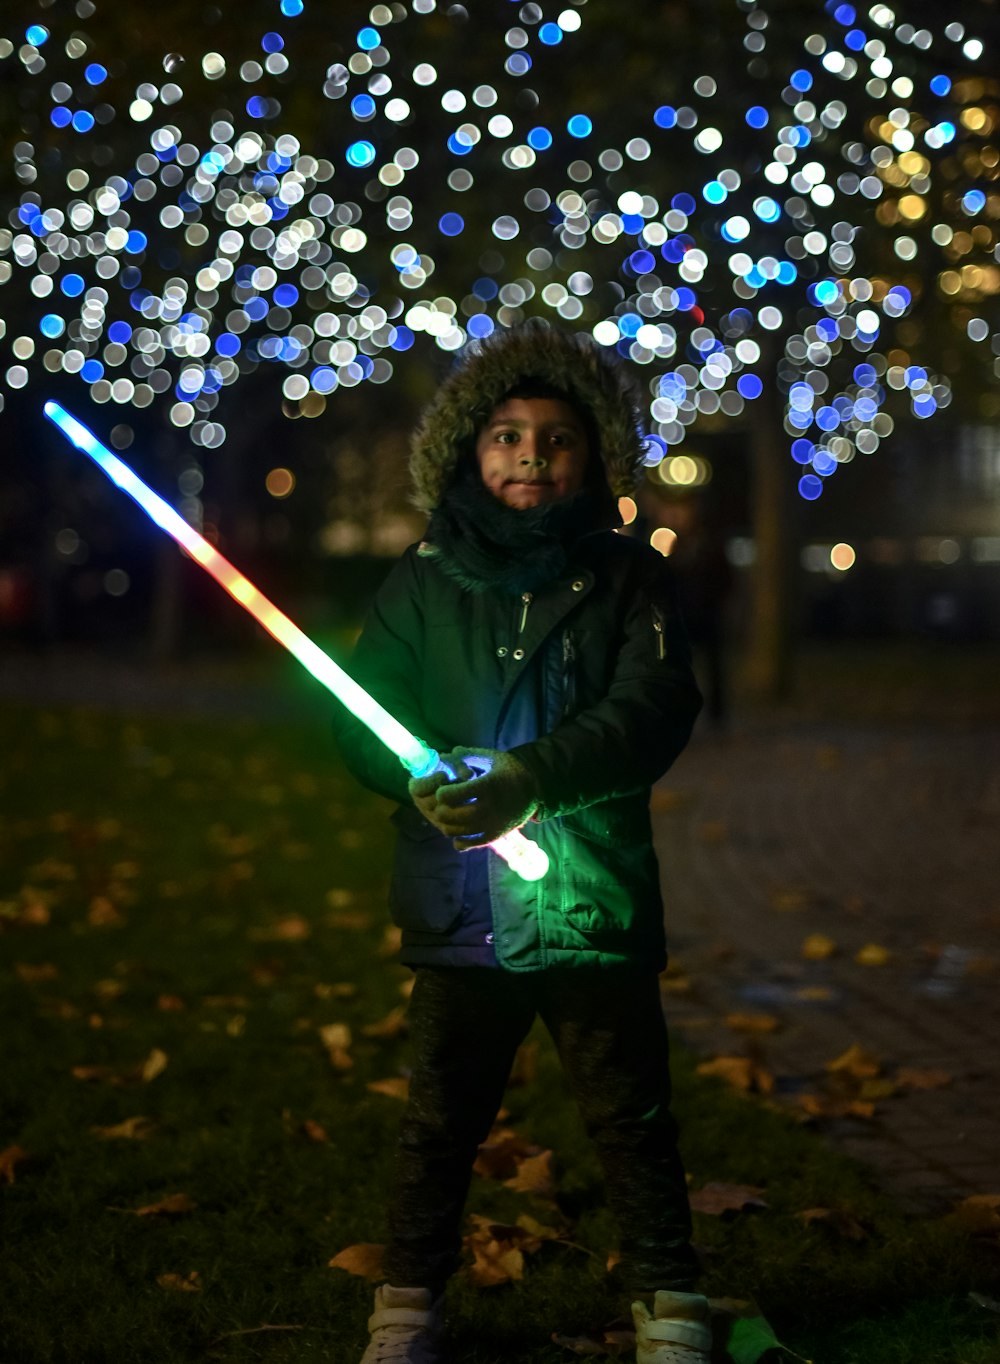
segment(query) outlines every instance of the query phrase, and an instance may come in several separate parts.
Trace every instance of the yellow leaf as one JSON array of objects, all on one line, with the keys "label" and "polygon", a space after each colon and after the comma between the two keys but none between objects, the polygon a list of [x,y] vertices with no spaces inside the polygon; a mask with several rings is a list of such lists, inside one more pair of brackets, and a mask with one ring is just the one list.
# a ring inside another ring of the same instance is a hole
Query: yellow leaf
[{"label": "yellow leaf", "polygon": [[883,966],[891,960],[892,953],[881,945],[870,943],[861,948],[856,954],[854,959],[856,963],[865,966]]},{"label": "yellow leaf", "polygon": [[149,1119],[141,1115],[125,1119],[120,1123],[109,1126],[91,1126],[90,1131],[101,1139],[121,1139],[144,1140],[150,1136],[155,1128],[155,1124]]},{"label": "yellow leaf", "polygon": [[328,1262],[329,1267],[339,1268],[355,1276],[373,1280],[381,1280],[383,1276],[382,1263],[385,1249],[385,1245],[374,1243],[358,1243],[342,1250]]},{"label": "yellow leaf", "polygon": [[198,1270],[193,1270],[186,1277],[175,1273],[165,1273],[157,1276],[156,1282],[165,1289],[172,1291],[195,1292],[201,1291],[200,1276]]},{"label": "yellow leaf", "polygon": [[367,1082],[366,1088],[371,1092],[404,1101],[408,1098],[409,1090],[409,1078],[401,1076]]},{"label": "yellow leaf", "polygon": [[1000,1231],[1000,1194],[976,1194],[966,1198],[956,1205],[951,1215],[969,1234],[992,1235]]},{"label": "yellow leaf", "polygon": [[328,1049],[348,1049],[352,1043],[352,1035],[349,1024],[338,1022],[321,1026],[318,1030],[323,1045]]},{"label": "yellow leaf", "polygon": [[302,1129],[305,1135],[312,1141],[319,1144],[328,1142],[329,1138],[326,1129],[318,1122],[312,1119],[303,1120]]},{"label": "yellow leaf", "polygon": [[815,933],[809,935],[804,939],[801,950],[802,957],[809,960],[824,960],[834,955],[837,949],[837,945],[833,939],[821,933]]},{"label": "yellow leaf", "polygon": [[553,1154],[549,1149],[536,1155],[527,1157],[519,1162],[516,1175],[504,1181],[506,1187],[518,1192],[530,1194],[540,1198],[551,1199],[555,1193],[555,1183],[552,1168]]},{"label": "yellow leaf", "polygon": [[362,1032],[366,1037],[383,1038],[396,1038],[406,1031],[406,1017],[407,1011],[404,1005],[394,1007],[382,1020],[366,1025],[362,1028]]},{"label": "yellow leaf", "polygon": [[15,966],[16,973],[24,983],[35,983],[48,981],[59,977],[59,969],[54,963],[31,964],[19,962]]},{"label": "yellow leaf", "polygon": [[710,1061],[701,1063],[697,1068],[698,1074],[718,1077],[742,1092],[756,1091],[762,1093],[770,1093],[774,1087],[774,1076],[764,1067],[749,1057],[741,1056],[722,1056]]},{"label": "yellow leaf", "polygon": [[807,1224],[820,1223],[846,1239],[859,1241],[867,1238],[867,1233],[864,1227],[851,1213],[844,1210],[821,1207],[814,1207],[794,1214],[797,1218]]},{"label": "yellow leaf", "polygon": [[877,1058],[858,1044],[854,1044],[839,1056],[826,1064],[826,1071],[833,1073],[841,1072],[858,1079],[872,1078],[880,1074],[881,1064]]},{"label": "yellow leaf", "polygon": [[97,895],[91,900],[87,915],[87,921],[90,926],[103,928],[120,926],[126,922],[111,899],[106,896]]},{"label": "yellow leaf", "polygon": [[726,1016],[724,1021],[727,1027],[735,1031],[749,1033],[771,1033],[779,1030],[782,1025],[780,1019],[774,1015],[763,1013],[731,1013]]},{"label": "yellow leaf", "polygon": [[168,1064],[168,1055],[159,1048],[154,1048],[141,1066],[141,1079],[145,1082],[150,1082],[163,1072]]}]

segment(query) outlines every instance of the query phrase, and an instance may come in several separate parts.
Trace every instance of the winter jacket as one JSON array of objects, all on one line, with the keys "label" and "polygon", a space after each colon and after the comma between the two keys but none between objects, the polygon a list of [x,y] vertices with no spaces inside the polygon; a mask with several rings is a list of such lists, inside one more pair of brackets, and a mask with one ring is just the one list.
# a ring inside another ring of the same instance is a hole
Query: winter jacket
[{"label": "winter jacket", "polygon": [[[460,745],[513,751],[534,778],[539,807],[523,831],[550,855],[550,871],[541,881],[525,882],[491,851],[461,853],[418,812],[407,793],[408,774],[395,757],[345,711],[336,716],[335,729],[347,765],[363,784],[398,802],[390,901],[394,921],[402,928],[402,960],[409,964],[481,964],[487,934],[498,966],[518,972],[579,964],[643,963],[658,970],[664,962],[663,910],[649,817],[650,788],[684,748],[701,703],[691,672],[689,647],[677,613],[667,560],[651,548],[607,528],[577,540],[564,571],[532,592],[470,591],[445,570],[432,543],[410,547],[382,584],[356,648],[349,670],[397,719],[442,753]],[[481,414],[488,415],[518,373],[531,372],[588,402],[600,432],[601,452],[611,493],[625,491],[641,458],[634,422],[619,383],[595,349],[572,340],[539,350],[535,334],[504,339],[446,385],[417,436],[414,481],[429,507],[440,496]],[[488,897],[466,893],[467,877],[476,857],[488,859]]]}]

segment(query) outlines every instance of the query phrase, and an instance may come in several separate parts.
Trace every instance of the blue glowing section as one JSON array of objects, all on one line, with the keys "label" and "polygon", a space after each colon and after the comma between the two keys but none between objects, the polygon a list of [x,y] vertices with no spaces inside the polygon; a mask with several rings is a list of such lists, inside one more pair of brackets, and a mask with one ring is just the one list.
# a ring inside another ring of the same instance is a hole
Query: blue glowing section
[{"label": "blue glowing section", "polygon": [[241,350],[242,342],[238,336],[229,332],[222,332],[217,339],[215,348],[218,354],[227,357],[235,356]]},{"label": "blue glowing section", "polygon": [[836,21],[846,27],[854,23],[856,19],[856,10],[852,5],[846,4],[839,4],[834,11],[834,17]]},{"label": "blue glowing section", "polygon": [[505,63],[505,68],[510,75],[519,76],[526,74],[531,69],[532,63],[529,55],[522,52],[512,53]]},{"label": "blue glowing section", "polygon": [[144,251],[148,244],[147,236],[142,232],[138,230],[131,230],[127,235],[125,250],[131,254],[138,254]]},{"label": "blue glowing section", "polygon": [[391,344],[393,349],[400,352],[408,350],[412,347],[415,341],[415,335],[411,329],[405,325],[401,325],[396,328]]},{"label": "blue glowing section", "polygon": [[873,366],[867,363],[857,364],[854,370],[853,375],[855,382],[862,387],[871,387],[877,380],[877,373]]},{"label": "blue glowing section", "polygon": [[829,451],[824,449],[818,449],[815,454],[812,463],[814,471],[824,477],[827,477],[834,473],[837,467],[837,461]]},{"label": "blue glowing section", "polygon": [[655,124],[659,127],[667,129],[672,128],[677,125],[677,114],[675,108],[669,105],[665,105],[657,108],[653,116]]},{"label": "blue glowing section", "polygon": [[477,339],[485,338],[493,333],[495,324],[487,314],[475,314],[468,320],[467,327],[469,334]]},{"label": "blue glowing section", "polygon": [[448,148],[454,155],[468,155],[472,150],[472,144],[466,135],[461,135],[454,133],[449,136],[447,143]]},{"label": "blue glowing section", "polygon": [[269,32],[264,34],[261,40],[261,47],[268,54],[282,51],[284,47],[284,40],[282,36],[275,32]]},{"label": "blue glowing section", "polygon": [[39,47],[45,43],[50,35],[48,29],[41,25],[32,25],[26,30],[25,37],[27,42],[33,46]]},{"label": "blue glowing section", "polygon": [[949,77],[943,74],[933,76],[930,82],[930,89],[932,93],[938,96],[945,96],[951,91],[952,83]]},{"label": "blue glowing section", "polygon": [[97,382],[104,374],[104,368],[103,364],[95,359],[88,359],[83,365],[80,371],[80,375],[83,380],[89,384]]},{"label": "blue glowing section", "polygon": [[792,261],[783,260],[779,262],[775,278],[780,285],[787,286],[793,284],[796,280],[798,276],[798,270]]},{"label": "blue glowing section", "polygon": [[713,180],[708,182],[703,186],[702,193],[706,201],[714,205],[722,204],[728,196],[728,192],[723,184],[717,180]]},{"label": "blue glowing section", "polygon": [[552,146],[553,140],[551,132],[545,127],[539,126],[531,129],[527,135],[527,144],[537,151],[546,150]]},{"label": "blue glowing section", "polygon": [[762,106],[753,106],[746,111],[745,118],[746,123],[751,127],[755,129],[761,129],[766,127],[769,121],[769,114],[766,108]]},{"label": "blue glowing section", "polygon": [[380,46],[381,42],[380,34],[376,28],[369,26],[361,28],[357,35],[357,45],[361,50],[366,52],[371,51]]},{"label": "blue glowing section", "polygon": [[682,213],[686,216],[689,216],[695,212],[697,204],[694,198],[689,194],[683,192],[674,195],[671,201],[671,207]]},{"label": "blue glowing section", "polygon": [[982,190],[976,189],[967,191],[963,196],[962,201],[963,211],[968,215],[972,216],[978,213],[985,207],[986,201],[986,195]]},{"label": "blue glowing section", "polygon": [[924,393],[914,397],[912,401],[913,410],[916,416],[920,418],[926,418],[932,416],[937,409],[937,403],[934,397],[929,393]]},{"label": "blue glowing section", "polygon": [[791,444],[791,453],[793,460],[801,465],[807,465],[812,463],[816,448],[812,442],[804,438],[798,438]]},{"label": "blue glowing section", "polygon": [[812,75],[808,70],[802,69],[798,69],[791,74],[790,83],[795,90],[802,92],[808,91],[811,87],[813,83],[813,79]]},{"label": "blue glowing section", "polygon": [[281,307],[290,308],[299,300],[299,291],[297,287],[290,283],[281,283],[274,290],[273,297],[274,303]]},{"label": "blue glowing section", "polygon": [[111,342],[123,345],[127,344],[131,338],[133,333],[132,328],[129,324],[123,321],[115,321],[108,329],[108,337]]},{"label": "blue glowing section", "polygon": [[65,127],[69,125],[72,119],[72,112],[65,106],[55,106],[50,114],[50,119],[53,125],[59,128]]},{"label": "blue glowing section", "polygon": [[362,93],[355,96],[351,102],[351,110],[354,117],[360,120],[367,120],[374,116],[376,109],[376,102],[370,94]]},{"label": "blue glowing section", "polygon": [[581,114],[575,114],[568,119],[567,124],[567,129],[571,136],[581,139],[589,136],[593,130],[592,120],[587,115]]},{"label": "blue glowing section", "polygon": [[85,281],[81,275],[74,273],[70,273],[63,277],[60,283],[61,291],[68,297],[77,297],[82,293],[85,287]]},{"label": "blue glowing section", "polygon": [[95,120],[93,115],[87,110],[78,110],[72,117],[72,125],[75,131],[82,133],[89,132],[95,125]]},{"label": "blue glowing section", "polygon": [[465,225],[464,220],[461,215],[455,212],[448,212],[441,216],[439,220],[438,226],[441,233],[446,236],[453,237],[459,235],[463,230]]},{"label": "blue glowing section", "polygon": [[280,5],[281,13],[287,17],[297,17],[303,12],[304,6],[304,0],[281,0]]},{"label": "blue glowing section", "polygon": [[809,292],[814,302],[819,306],[826,306],[832,303],[839,295],[839,287],[835,280],[819,280],[815,285],[811,286]]},{"label": "blue glowing section", "polygon": [[88,84],[95,86],[100,85],[107,77],[108,73],[106,68],[102,65],[98,63],[91,63],[85,69],[85,78]]},{"label": "blue glowing section", "polygon": [[760,196],[753,202],[753,209],[756,215],[763,221],[769,223],[776,222],[781,215],[781,208],[777,201],[769,196]]},{"label": "blue glowing section", "polygon": [[480,277],[475,280],[472,289],[473,294],[483,302],[487,302],[497,297],[499,291],[499,287],[496,281],[489,277]]},{"label": "blue glowing section", "polygon": [[752,400],[758,398],[763,391],[763,382],[756,374],[742,374],[737,381],[737,390],[745,399]]},{"label": "blue glowing section", "polygon": [[806,474],[801,477],[798,484],[798,490],[801,497],[806,500],[813,501],[817,499],[822,495],[823,485],[822,479],[814,474]]},{"label": "blue glowing section", "polygon": [[564,36],[562,30],[558,24],[553,22],[546,22],[541,25],[538,31],[539,40],[545,45],[552,46],[559,44]]},{"label": "blue glowing section", "polygon": [[854,51],[860,51],[864,49],[867,41],[867,36],[861,29],[852,29],[845,34],[844,39],[845,46]]},{"label": "blue glowing section", "polygon": [[734,243],[744,240],[750,233],[750,225],[747,219],[741,215],[737,215],[726,220],[721,227],[721,234],[726,241]]},{"label": "blue glowing section", "polygon": [[65,323],[63,318],[59,314],[50,313],[43,316],[39,324],[40,331],[48,338],[55,338],[61,335],[65,328]]},{"label": "blue glowing section", "polygon": [[374,146],[371,142],[362,140],[350,144],[346,152],[346,159],[351,166],[362,168],[370,165],[375,161],[376,151]]}]

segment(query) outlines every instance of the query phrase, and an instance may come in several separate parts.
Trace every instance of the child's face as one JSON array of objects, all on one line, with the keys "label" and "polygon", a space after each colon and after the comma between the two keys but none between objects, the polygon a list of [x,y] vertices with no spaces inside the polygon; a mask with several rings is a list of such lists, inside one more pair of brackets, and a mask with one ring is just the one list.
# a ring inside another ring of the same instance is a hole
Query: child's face
[{"label": "child's face", "polygon": [[477,437],[476,452],[482,481],[492,494],[507,505],[520,511],[570,495],[583,486],[590,451],[583,423],[573,407],[560,398],[510,398],[497,407]]}]

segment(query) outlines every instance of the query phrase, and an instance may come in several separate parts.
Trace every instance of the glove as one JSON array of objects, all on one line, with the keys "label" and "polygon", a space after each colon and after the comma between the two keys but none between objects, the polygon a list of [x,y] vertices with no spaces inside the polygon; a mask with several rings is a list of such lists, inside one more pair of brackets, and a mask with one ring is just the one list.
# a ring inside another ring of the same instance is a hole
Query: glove
[{"label": "glove", "polygon": [[455,849],[462,851],[488,845],[504,834],[520,827],[532,816],[538,804],[533,778],[522,762],[510,753],[484,748],[457,748],[442,757],[444,762],[455,769],[461,779],[437,784],[433,791],[434,809],[427,816],[441,832],[452,838]]},{"label": "glove", "polygon": [[422,777],[409,779],[408,790],[415,806],[426,819],[437,826],[437,793],[440,787],[452,781],[469,779],[473,774],[472,770],[453,755],[448,755],[444,761],[451,772],[440,769]]}]

